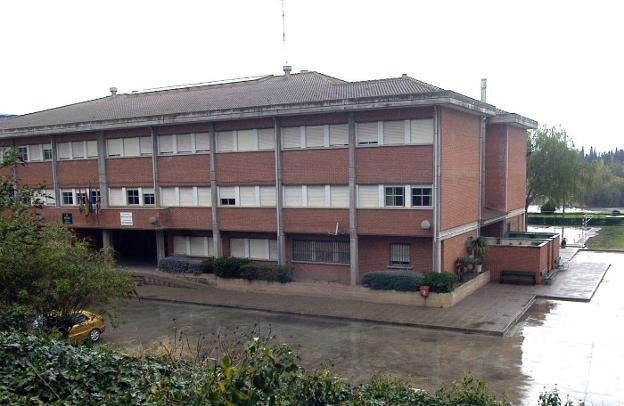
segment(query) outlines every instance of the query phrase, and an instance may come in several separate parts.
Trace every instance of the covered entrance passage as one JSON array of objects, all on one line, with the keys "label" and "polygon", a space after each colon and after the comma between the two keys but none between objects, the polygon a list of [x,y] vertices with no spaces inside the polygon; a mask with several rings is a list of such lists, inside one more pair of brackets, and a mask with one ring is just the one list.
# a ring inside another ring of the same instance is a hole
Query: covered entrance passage
[{"label": "covered entrance passage", "polygon": [[135,230],[105,230],[104,232],[108,231],[111,235],[111,244],[115,252],[115,256],[118,262],[123,265],[144,265],[157,266],[157,231]]}]

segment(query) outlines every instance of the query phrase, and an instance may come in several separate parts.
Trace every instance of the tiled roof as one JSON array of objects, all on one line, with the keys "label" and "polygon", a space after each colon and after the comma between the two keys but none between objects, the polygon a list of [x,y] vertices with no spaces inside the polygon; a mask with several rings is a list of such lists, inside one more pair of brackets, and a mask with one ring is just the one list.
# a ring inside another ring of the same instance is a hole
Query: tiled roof
[{"label": "tiled roof", "polygon": [[0,130],[38,127],[68,124],[149,117],[186,113],[218,111],[223,110],[326,102],[380,97],[433,95],[447,92],[440,88],[406,76],[386,79],[355,82],[348,82],[315,72],[307,72],[284,76],[267,76],[257,79],[231,83],[184,87],[175,89],[115,95],[5,119],[0,122]]}]

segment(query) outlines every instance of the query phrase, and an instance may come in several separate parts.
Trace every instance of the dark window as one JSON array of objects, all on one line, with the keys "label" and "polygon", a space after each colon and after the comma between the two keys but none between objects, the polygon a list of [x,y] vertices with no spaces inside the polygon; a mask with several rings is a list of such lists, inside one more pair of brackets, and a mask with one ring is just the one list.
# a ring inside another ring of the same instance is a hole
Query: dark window
[{"label": "dark window", "polygon": [[410,244],[392,243],[394,244],[390,244],[390,265],[407,267],[411,264],[410,251]]},{"label": "dark window", "polygon": [[73,193],[74,192],[68,191],[63,191],[62,194],[62,199],[63,205],[72,205],[74,204]]},{"label": "dark window", "polygon": [[432,205],[432,188],[428,187],[413,187],[412,190],[412,207],[427,207]]},{"label": "dark window", "polygon": [[84,322],[90,319],[84,315],[80,314],[79,314],[75,316],[73,321],[75,325],[76,324],[79,324]]},{"label": "dark window", "polygon": [[24,147],[18,147],[17,150],[18,154],[18,158],[22,160],[23,161],[28,161],[28,149],[25,145]]},{"label": "dark window", "polygon": [[92,189],[91,191],[90,189],[90,194],[89,199],[90,197],[90,202],[93,204],[97,203],[100,199],[100,191],[97,189]]},{"label": "dark window", "polygon": [[385,187],[385,207],[404,207],[404,187]]},{"label": "dark window", "polygon": [[43,159],[46,160],[52,160],[52,150],[50,146],[43,146]]},{"label": "dark window", "polygon": [[154,205],[155,203],[155,197],[154,193],[144,193],[143,195],[144,205]]},{"label": "dark window", "polygon": [[140,204],[139,191],[138,189],[129,189],[126,191],[127,195],[127,204],[130,205],[138,205]]},{"label": "dark window", "polygon": [[234,206],[236,205],[236,201],[235,198],[221,198],[220,201],[222,206]]},{"label": "dark window", "polygon": [[312,262],[331,263],[349,264],[350,260],[350,246],[348,241],[311,241],[295,240],[293,243],[293,260],[298,261]]}]

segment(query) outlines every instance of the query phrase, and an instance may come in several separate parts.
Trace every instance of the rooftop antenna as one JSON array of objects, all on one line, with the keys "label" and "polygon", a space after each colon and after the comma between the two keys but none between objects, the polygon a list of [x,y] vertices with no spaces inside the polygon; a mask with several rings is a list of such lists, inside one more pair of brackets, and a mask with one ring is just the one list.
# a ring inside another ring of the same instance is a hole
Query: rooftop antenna
[{"label": "rooftop antenna", "polygon": [[285,22],[285,13],[284,0],[281,0],[282,12],[282,51],[285,62],[283,69],[285,76],[287,76],[291,74],[292,68],[288,63],[287,57],[286,46]]}]

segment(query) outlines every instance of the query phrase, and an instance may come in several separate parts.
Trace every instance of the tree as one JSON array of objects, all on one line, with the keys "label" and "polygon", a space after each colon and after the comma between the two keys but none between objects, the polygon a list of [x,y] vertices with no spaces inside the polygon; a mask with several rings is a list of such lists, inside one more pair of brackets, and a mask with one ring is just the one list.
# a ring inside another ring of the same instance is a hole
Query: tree
[{"label": "tree", "polygon": [[582,168],[579,161],[577,151],[573,148],[573,144],[563,129],[556,127],[542,127],[531,135],[529,145],[529,154],[527,158],[527,197],[524,209],[528,209],[528,205],[537,199],[550,200],[557,206],[563,206],[563,215],[565,218],[565,206],[578,200],[581,193],[581,174]]},{"label": "tree", "polygon": [[[40,207],[35,204],[37,195],[41,194],[43,187],[31,188],[18,185],[15,179],[2,176],[0,180],[0,306],[25,306],[40,314],[56,313],[64,326],[70,325],[74,312],[94,304],[100,305],[109,303],[113,299],[127,297],[134,288],[133,278],[127,273],[116,268],[110,252],[105,250],[95,251],[91,249],[87,241],[77,238],[72,231],[62,226],[44,222],[35,214]],[[4,157],[0,167],[14,166],[21,163],[13,150]]]}]

